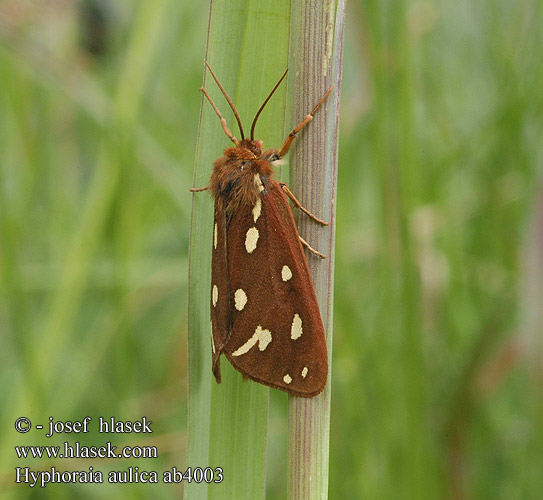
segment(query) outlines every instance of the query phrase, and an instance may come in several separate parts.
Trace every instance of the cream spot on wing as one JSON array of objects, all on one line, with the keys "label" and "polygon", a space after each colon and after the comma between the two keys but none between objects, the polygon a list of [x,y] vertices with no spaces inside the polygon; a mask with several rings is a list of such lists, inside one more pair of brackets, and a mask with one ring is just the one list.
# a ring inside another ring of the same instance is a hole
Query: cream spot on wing
[{"label": "cream spot on wing", "polygon": [[244,290],[242,289],[237,289],[234,295],[235,303],[235,308],[239,311],[243,310],[247,302],[247,296]]},{"label": "cream spot on wing", "polygon": [[238,356],[242,355],[246,353],[258,342],[258,347],[260,351],[264,351],[272,339],[271,333],[268,329],[264,329],[259,325],[256,329],[252,337],[248,339],[245,343],[232,353],[232,356]]},{"label": "cream spot on wing", "polygon": [[286,265],[284,265],[281,272],[282,278],[282,280],[286,282],[292,278],[292,272],[290,268]]},{"label": "cream spot on wing", "polygon": [[210,324],[211,328],[211,335],[212,351],[214,355],[216,352],[216,350],[213,335],[213,324],[211,320]]},{"label": "cream spot on wing", "polygon": [[283,381],[287,384],[290,384],[292,381],[292,377],[288,374],[287,374],[283,377]]},{"label": "cream spot on wing", "polygon": [[258,174],[255,174],[254,179],[255,184],[258,188],[259,192],[265,191],[263,190],[265,189],[264,187],[260,177]]},{"label": "cream spot on wing", "polygon": [[296,313],[294,316],[292,323],[291,330],[291,339],[297,340],[301,336],[303,332],[302,327],[302,321],[299,315]]},{"label": "cream spot on wing", "polygon": [[245,343],[232,353],[232,356],[239,356],[245,354],[257,343],[258,339],[258,337],[256,333],[251,337]]},{"label": "cream spot on wing", "polygon": [[214,307],[216,306],[218,299],[218,289],[217,285],[213,285],[212,292],[212,303]]},{"label": "cream spot on wing", "polygon": [[301,373],[303,379],[304,378],[306,377],[308,372],[308,368],[306,367],[304,367]]},{"label": "cream spot on wing", "polygon": [[259,237],[259,233],[256,227],[250,227],[246,234],[245,246],[247,253],[251,253],[256,249],[257,243]]},{"label": "cream spot on wing", "polygon": [[254,207],[252,211],[254,222],[256,223],[261,214],[262,205],[260,197],[258,197]]},{"label": "cream spot on wing", "polygon": [[259,326],[258,328],[257,326],[257,332],[260,327],[259,338],[259,349],[260,351],[264,351],[272,340],[271,333],[269,330],[263,329]]},{"label": "cream spot on wing", "polygon": [[218,248],[217,247],[217,231],[218,231],[217,227],[217,223],[215,223],[214,228],[214,241],[213,239],[214,249]]}]

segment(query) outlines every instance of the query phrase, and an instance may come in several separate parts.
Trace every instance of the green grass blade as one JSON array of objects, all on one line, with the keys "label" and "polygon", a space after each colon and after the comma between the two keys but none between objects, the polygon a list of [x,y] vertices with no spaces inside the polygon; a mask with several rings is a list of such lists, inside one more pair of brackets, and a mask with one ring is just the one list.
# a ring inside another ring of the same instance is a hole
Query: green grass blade
[{"label": "green grass blade", "polygon": [[[291,185],[303,205],[313,212],[329,221],[330,225],[325,230],[304,217],[298,217],[301,235],[313,246],[326,254],[329,258],[323,262],[309,256],[309,263],[326,330],[330,362],[332,345],[332,321],[336,193],[337,179],[337,155],[339,116],[339,97],[343,43],[344,1],[333,2],[295,4],[292,11],[291,24],[293,45],[304,49],[293,51],[291,66],[296,68],[293,89],[293,102],[291,119],[295,122],[316,104],[330,85],[335,84],[334,92],[298,140],[291,162]],[[289,397],[289,499],[326,499],[328,495],[330,408],[331,382],[320,396],[310,399]]]},{"label": "green grass blade", "polygon": [[[189,285],[189,424],[188,465],[207,465],[224,468],[224,483],[211,485],[208,491],[205,485],[187,484],[184,498],[256,499],[265,497],[265,455],[268,395],[267,388],[251,382],[243,381],[241,375],[233,370],[225,359],[222,360],[223,383],[219,386],[212,381],[209,307],[211,246],[213,202],[207,193],[194,195],[191,231]],[[287,1],[262,0],[249,2],[239,1],[215,1],[211,3],[207,51],[207,60],[236,105],[247,133],[255,113],[288,64],[289,24],[290,7]],[[202,105],[195,166],[195,186],[202,186],[207,183],[213,162],[231,143],[222,132],[218,118],[207,102],[202,99]],[[281,86],[259,119],[256,135],[268,145],[280,145],[283,139],[286,86]],[[239,137],[235,120],[219,90],[207,73],[204,80],[207,90],[221,111],[233,133]]]}]

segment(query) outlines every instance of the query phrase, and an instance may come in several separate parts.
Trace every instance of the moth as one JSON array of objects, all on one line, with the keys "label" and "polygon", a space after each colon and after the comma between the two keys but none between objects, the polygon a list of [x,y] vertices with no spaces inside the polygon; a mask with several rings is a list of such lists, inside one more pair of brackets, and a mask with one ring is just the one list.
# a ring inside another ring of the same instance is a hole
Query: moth
[{"label": "moth", "polygon": [[202,188],[191,188],[192,192],[209,190],[215,200],[212,256],[211,311],[212,343],[212,370],[217,382],[221,382],[220,357],[223,353],[233,366],[247,378],[299,397],[314,397],[325,388],[328,371],[328,358],[324,329],[303,246],[320,258],[326,257],[312,248],[299,235],[288,200],[318,224],[325,226],[328,224],[304,208],[285,184],[273,179],[273,168],[287,153],[296,136],[310,121],[332,91],[332,85],[313,109],[288,135],[280,149],[264,149],[263,141],[255,139],[255,126],[262,111],[287,74],[287,69],[256,113],[250,132],[250,138],[245,138],[241,120],[234,104],[206,61],[207,67],[230,107],[238,123],[241,141],[233,135],[217,107],[203,86],[201,90],[219,118],[223,131],[235,146],[224,149],[224,155],[214,162],[209,184]]}]

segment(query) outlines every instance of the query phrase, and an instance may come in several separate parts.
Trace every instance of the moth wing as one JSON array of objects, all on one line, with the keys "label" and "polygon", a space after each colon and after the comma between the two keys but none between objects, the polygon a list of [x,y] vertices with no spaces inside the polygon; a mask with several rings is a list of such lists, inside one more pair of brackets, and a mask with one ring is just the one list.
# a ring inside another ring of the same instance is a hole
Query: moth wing
[{"label": "moth wing", "polygon": [[220,210],[216,201],[215,210],[213,236],[212,263],[211,303],[212,355],[212,369],[217,382],[221,383],[220,364],[220,355],[228,339],[231,328],[230,305],[228,298],[230,294],[229,282],[227,278],[227,250],[226,223],[224,211]]},{"label": "moth wing", "polygon": [[267,180],[266,186],[255,206],[242,208],[235,213],[227,228],[226,247],[230,304],[227,317],[231,323],[231,332],[221,337],[225,340],[224,353],[236,369],[253,380],[297,396],[310,397],[320,393],[325,387],[328,371],[328,359],[324,328],[305,255],[288,201],[277,181]]}]

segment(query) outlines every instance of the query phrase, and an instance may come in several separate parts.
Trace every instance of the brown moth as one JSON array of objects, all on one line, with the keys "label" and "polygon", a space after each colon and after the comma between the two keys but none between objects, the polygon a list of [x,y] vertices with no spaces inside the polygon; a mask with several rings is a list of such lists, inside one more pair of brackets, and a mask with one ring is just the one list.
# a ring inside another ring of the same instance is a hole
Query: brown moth
[{"label": "brown moth", "polygon": [[245,138],[239,114],[230,98],[206,61],[206,66],[232,109],[240,129],[241,141],[233,136],[220,112],[205,89],[201,90],[218,116],[223,130],[235,146],[224,150],[224,156],[215,161],[208,187],[192,188],[192,192],[210,190],[215,202],[212,258],[211,309],[212,341],[212,369],[217,382],[221,382],[220,357],[223,353],[235,368],[250,379],[296,396],[313,397],[325,388],[328,372],[328,357],[324,329],[303,246],[322,259],[326,257],[313,249],[299,236],[287,197],[310,218],[324,226],[328,224],[302,207],[286,185],[273,179],[273,168],[288,151],[295,137],[310,121],[332,91],[332,86],[308,115],[290,133],[280,149],[263,149],[263,141],[254,138],[254,130],[258,117],[286,75],[286,71],[266,99],[253,120],[249,139]]}]

